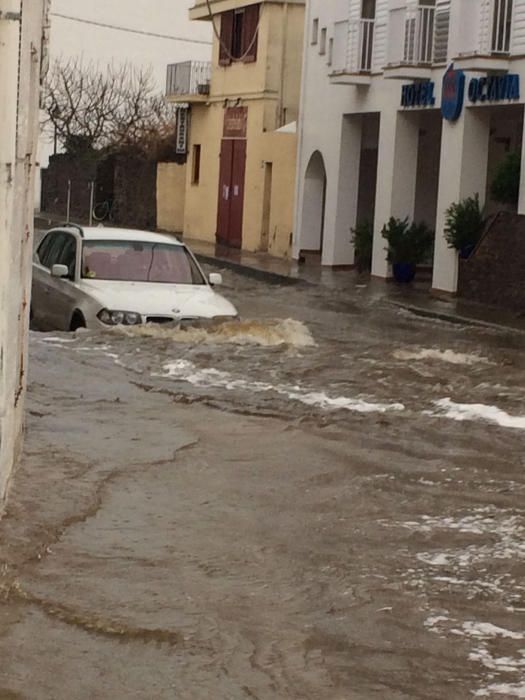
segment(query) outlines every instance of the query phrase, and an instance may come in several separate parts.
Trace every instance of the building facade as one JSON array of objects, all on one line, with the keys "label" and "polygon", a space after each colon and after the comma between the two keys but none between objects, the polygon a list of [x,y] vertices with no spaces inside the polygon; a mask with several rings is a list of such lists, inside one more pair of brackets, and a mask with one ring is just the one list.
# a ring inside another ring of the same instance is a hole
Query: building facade
[{"label": "building facade", "polygon": [[27,379],[27,351],[33,231],[33,198],[38,126],[39,92],[45,66],[46,32],[49,3],[45,0],[36,0],[22,4],[21,0],[0,0],[0,64],[2,68],[0,76],[0,511],[5,495],[10,475],[21,445],[23,418],[24,397]]},{"label": "building facade", "polygon": [[[367,220],[374,224],[373,276],[384,278],[391,276],[381,230],[391,216],[426,222],[435,232],[433,264],[433,289],[451,295],[457,291],[458,265],[457,253],[448,247],[444,237],[446,211],[452,203],[477,194],[488,211],[497,207],[490,197],[490,186],[496,168],[508,152],[522,153],[524,100],[520,84],[525,77],[525,0],[310,0],[307,11],[300,125],[294,251],[295,258],[303,251],[319,251],[323,264],[333,266],[354,264],[351,229]],[[522,177],[518,211],[525,215],[525,181]]]},{"label": "building facade", "polygon": [[180,137],[187,140],[188,161],[186,174],[183,230],[185,236],[253,251],[264,251],[283,256],[291,254],[294,206],[297,139],[296,131],[300,93],[304,19],[304,0],[215,0],[209,4],[200,0],[189,12],[193,19],[214,22],[215,32],[211,64],[190,62],[168,66],[168,100],[188,107],[183,123],[179,122]]}]

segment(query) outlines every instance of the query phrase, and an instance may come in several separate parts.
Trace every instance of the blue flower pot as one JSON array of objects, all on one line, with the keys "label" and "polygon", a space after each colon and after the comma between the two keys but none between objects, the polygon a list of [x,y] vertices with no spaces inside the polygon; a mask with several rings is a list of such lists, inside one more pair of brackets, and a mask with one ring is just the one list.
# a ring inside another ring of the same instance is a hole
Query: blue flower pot
[{"label": "blue flower pot", "polygon": [[459,253],[460,258],[465,260],[469,258],[472,254],[475,248],[475,244],[464,245],[460,250]]},{"label": "blue flower pot", "polygon": [[415,276],[416,272],[416,266],[412,263],[393,263],[393,275],[395,280],[400,283],[406,284],[412,282]]}]

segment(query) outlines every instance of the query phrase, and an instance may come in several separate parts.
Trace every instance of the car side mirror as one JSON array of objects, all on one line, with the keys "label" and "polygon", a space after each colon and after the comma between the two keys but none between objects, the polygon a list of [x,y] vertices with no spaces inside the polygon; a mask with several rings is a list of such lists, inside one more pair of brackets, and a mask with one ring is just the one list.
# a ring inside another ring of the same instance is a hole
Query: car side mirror
[{"label": "car side mirror", "polygon": [[51,276],[58,278],[64,278],[69,276],[69,270],[68,266],[61,264],[54,264],[51,269]]},{"label": "car side mirror", "polygon": [[223,284],[223,281],[222,274],[218,273],[210,273],[209,278],[209,283],[213,286],[219,286]]}]

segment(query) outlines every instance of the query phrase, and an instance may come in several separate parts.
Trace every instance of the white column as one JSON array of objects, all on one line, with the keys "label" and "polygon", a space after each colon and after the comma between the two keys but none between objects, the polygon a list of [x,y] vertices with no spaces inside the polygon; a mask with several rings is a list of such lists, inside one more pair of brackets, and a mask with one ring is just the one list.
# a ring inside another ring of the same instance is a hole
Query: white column
[{"label": "white column", "polygon": [[525,124],[524,122],[523,134],[522,138],[521,159],[521,172],[520,185],[518,207],[518,214],[525,215]]},{"label": "white column", "polygon": [[462,117],[456,122],[443,122],[440,170],[435,243],[433,281],[433,290],[453,294],[457,291],[458,275],[458,253],[453,249],[449,248],[444,236],[446,212],[450,205],[470,196],[479,195],[481,207],[484,205],[486,191],[490,124],[490,112],[485,108],[466,108]]},{"label": "white column", "polygon": [[413,217],[415,202],[419,134],[419,120],[418,113],[395,112],[382,112],[380,121],[377,183],[374,230],[374,244],[372,266],[372,276],[386,278],[391,275],[386,255],[386,243],[381,234],[382,228],[392,216],[398,218]]},{"label": "white column", "polygon": [[328,172],[325,213],[325,221],[322,264],[327,266],[348,265],[354,265],[355,252],[352,238],[351,229],[355,227],[357,216],[362,135],[362,116],[342,116],[341,138],[337,150],[339,156],[337,176],[331,176]]}]

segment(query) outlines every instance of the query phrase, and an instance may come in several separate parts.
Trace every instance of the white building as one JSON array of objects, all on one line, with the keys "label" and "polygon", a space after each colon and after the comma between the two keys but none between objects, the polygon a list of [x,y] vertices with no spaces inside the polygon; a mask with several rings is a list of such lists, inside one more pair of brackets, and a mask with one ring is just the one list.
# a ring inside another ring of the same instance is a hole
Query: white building
[{"label": "white building", "polygon": [[21,447],[23,424],[24,399],[27,380],[27,353],[33,229],[33,193],[40,84],[45,64],[46,35],[43,30],[47,23],[48,0],[32,0],[31,4],[16,0],[0,0],[0,142],[0,478],[0,516],[11,472]]},{"label": "white building", "polygon": [[[520,79],[525,78],[525,0],[310,0],[308,6],[301,114],[294,257],[302,251],[320,251],[324,266],[352,265],[355,259],[350,230],[365,218],[374,221],[373,275],[384,278],[390,276],[381,229],[391,216],[424,221],[436,231],[433,280],[434,290],[452,294],[457,290],[458,255],[447,247],[443,234],[445,213],[450,204],[478,193],[482,203],[488,202],[492,173],[507,151],[521,151],[525,95],[520,92]],[[523,177],[518,212],[525,215],[525,182]],[[456,72],[448,73],[448,101],[443,94],[444,76],[452,62]]]}]

